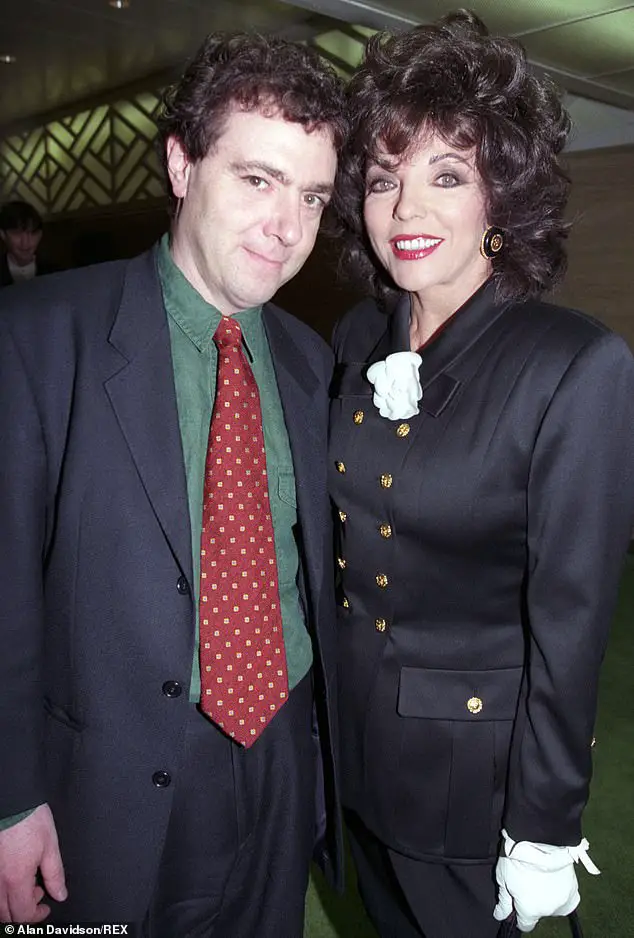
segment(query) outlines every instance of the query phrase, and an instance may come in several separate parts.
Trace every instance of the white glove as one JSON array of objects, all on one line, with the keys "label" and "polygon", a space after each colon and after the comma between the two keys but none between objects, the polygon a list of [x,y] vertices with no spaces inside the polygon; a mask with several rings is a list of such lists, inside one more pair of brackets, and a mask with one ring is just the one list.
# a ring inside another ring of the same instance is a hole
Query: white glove
[{"label": "white glove", "polygon": [[503,921],[515,910],[517,917],[517,926],[521,932],[531,932],[541,918],[551,916],[566,916],[576,908],[580,899],[574,863],[580,861],[591,874],[596,875],[600,872],[588,855],[588,841],[584,838],[577,847],[562,847],[524,841],[517,843],[503,830],[503,847],[496,866],[496,878],[499,888],[498,901],[493,914],[496,920]]}]

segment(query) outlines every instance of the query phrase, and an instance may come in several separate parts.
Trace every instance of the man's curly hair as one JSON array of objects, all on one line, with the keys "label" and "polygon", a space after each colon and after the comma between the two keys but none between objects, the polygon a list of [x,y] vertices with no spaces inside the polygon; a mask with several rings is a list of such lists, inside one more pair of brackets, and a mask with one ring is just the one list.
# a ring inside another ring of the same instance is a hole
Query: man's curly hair
[{"label": "man's curly hair", "polygon": [[350,141],[342,160],[337,198],[343,238],[341,269],[367,291],[369,283],[378,299],[387,299],[396,287],[375,257],[362,225],[366,167],[381,149],[396,157],[406,157],[425,133],[435,133],[452,146],[463,149],[475,148],[475,163],[483,184],[488,224],[504,229],[504,249],[491,261],[498,300],[527,298],[548,289],[562,276],[566,265],[564,242],[570,226],[562,219],[571,182],[557,161],[571,124],[553,82],[532,72],[521,44],[511,39],[491,37],[482,21],[469,11],[459,10],[430,25],[424,25],[395,36],[377,34],[369,41],[365,56],[348,87],[353,126]]},{"label": "man's curly hair", "polygon": [[157,143],[173,212],[177,201],[172,196],[167,173],[166,142],[171,135],[179,140],[191,162],[199,162],[210,152],[224,131],[227,118],[233,108],[249,111],[259,110],[272,116],[278,114],[288,121],[301,124],[307,131],[330,129],[336,150],[341,148],[348,135],[347,109],[343,82],[332,67],[322,59],[316,50],[282,38],[243,33],[226,34],[214,33],[207,37],[179,80],[164,93],[159,119]]}]

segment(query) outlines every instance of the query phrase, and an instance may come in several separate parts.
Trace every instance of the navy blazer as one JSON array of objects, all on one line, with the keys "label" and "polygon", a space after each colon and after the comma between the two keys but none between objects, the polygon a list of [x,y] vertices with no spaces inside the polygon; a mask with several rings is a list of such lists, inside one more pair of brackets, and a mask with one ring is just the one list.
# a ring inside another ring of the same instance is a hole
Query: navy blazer
[{"label": "navy blazer", "polygon": [[[168,679],[189,687],[194,650],[194,614],[190,525],[167,320],[153,251],[139,257],[45,278],[2,293],[0,321],[0,568],[2,580],[0,682],[0,736],[5,770],[0,777],[0,816],[4,817],[48,801],[61,834],[62,855],[77,900],[85,889],[105,920],[137,920],[147,908],[166,830],[174,786],[161,789],[152,784],[153,773],[164,769],[177,778],[188,705],[187,694],[169,698],[161,690]],[[315,652],[316,721],[329,800],[329,825],[322,858],[339,876],[341,843],[336,803],[335,621],[332,576],[332,530],[326,486],[327,390],[332,370],[332,352],[310,328],[269,303],[263,312],[293,457],[297,486],[302,601]]]},{"label": "navy blazer", "polygon": [[420,414],[397,422],[379,416],[366,375],[368,364],[409,348],[409,298],[403,297],[390,317],[366,300],[340,323],[335,335],[336,375],[332,391],[330,461],[331,488],[336,507],[342,584],[339,609],[341,762],[344,800],[388,846],[414,857],[441,860],[492,860],[503,824],[514,838],[563,845],[579,844],[581,814],[588,795],[598,673],[634,517],[634,361],[625,343],[600,324],[579,313],[536,301],[496,304],[491,284],[484,286],[422,351]]}]

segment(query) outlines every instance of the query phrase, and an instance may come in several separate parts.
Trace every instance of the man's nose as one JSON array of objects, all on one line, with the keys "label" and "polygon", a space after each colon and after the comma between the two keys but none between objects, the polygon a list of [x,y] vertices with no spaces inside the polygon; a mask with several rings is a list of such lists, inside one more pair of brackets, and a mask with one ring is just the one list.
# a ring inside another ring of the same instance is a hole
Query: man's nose
[{"label": "man's nose", "polygon": [[299,199],[292,197],[287,197],[279,201],[274,212],[269,219],[265,227],[265,233],[276,238],[287,246],[293,246],[300,243],[303,233],[301,206]]}]

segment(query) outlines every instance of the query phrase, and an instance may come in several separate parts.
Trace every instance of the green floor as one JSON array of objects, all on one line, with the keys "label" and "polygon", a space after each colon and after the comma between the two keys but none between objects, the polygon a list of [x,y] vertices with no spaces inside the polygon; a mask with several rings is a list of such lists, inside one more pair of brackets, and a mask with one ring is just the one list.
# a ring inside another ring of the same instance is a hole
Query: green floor
[{"label": "green floor", "polygon": [[[591,845],[590,855],[603,872],[599,877],[591,877],[581,868],[578,874],[582,899],[580,910],[584,927],[584,938],[634,938],[634,633],[634,558],[629,556],[622,584],[619,605],[602,674],[599,713],[596,727],[595,766],[591,798],[585,815],[584,832]],[[366,918],[355,889],[352,872],[348,877],[348,889],[343,897],[335,896],[325,885],[316,871],[308,892],[305,938],[376,938],[376,933]],[[566,938],[570,932],[562,920],[550,920],[539,924],[532,934],[537,938]]]}]

